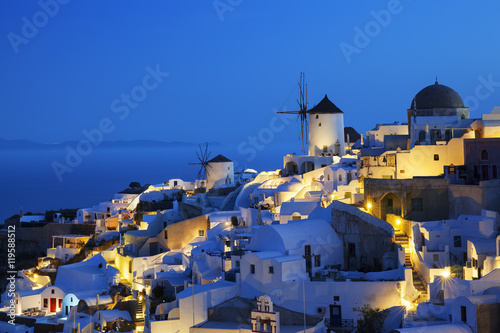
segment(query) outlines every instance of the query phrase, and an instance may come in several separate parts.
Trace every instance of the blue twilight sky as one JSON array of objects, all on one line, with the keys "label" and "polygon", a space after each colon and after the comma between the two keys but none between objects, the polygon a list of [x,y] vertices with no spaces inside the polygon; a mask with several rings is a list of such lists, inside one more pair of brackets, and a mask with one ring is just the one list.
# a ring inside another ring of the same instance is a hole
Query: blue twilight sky
[{"label": "blue twilight sky", "polygon": [[[297,1],[285,0],[129,1],[65,0],[17,1],[0,2],[0,69],[1,109],[0,139],[24,139],[46,143],[84,139],[83,131],[98,128],[103,119],[110,119],[112,128],[103,135],[105,140],[150,139],[164,141],[176,141],[238,143],[263,133],[263,129],[271,128],[275,143],[297,140],[298,129],[294,122],[284,130],[273,119],[273,110],[279,108],[296,109],[298,74],[305,71],[311,108],[326,94],[344,113],[345,124],[363,132],[382,122],[406,121],[406,110],[415,94],[438,78],[439,82],[454,88],[471,108],[471,117],[478,117],[500,103],[500,26],[498,18],[500,3],[496,0],[478,2],[465,0],[447,1],[404,0],[398,1]],[[156,71],[155,78],[149,74]]]}]

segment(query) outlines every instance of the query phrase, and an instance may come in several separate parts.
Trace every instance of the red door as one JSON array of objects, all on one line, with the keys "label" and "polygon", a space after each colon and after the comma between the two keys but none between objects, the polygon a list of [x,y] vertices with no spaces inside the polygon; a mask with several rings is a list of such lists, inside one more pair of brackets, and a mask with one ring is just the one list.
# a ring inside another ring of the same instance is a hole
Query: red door
[{"label": "red door", "polygon": [[57,299],[55,298],[50,298],[50,312],[56,312],[56,305]]}]

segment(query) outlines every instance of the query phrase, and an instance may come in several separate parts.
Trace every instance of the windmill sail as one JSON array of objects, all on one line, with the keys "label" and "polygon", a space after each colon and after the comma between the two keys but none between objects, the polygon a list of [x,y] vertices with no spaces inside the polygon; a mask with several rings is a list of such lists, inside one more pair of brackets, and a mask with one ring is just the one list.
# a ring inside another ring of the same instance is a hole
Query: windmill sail
[{"label": "windmill sail", "polygon": [[191,165],[200,165],[200,168],[197,177],[198,180],[207,179],[207,175],[209,175],[209,169],[206,167],[211,167],[208,161],[211,153],[212,152],[208,150],[208,143],[206,143],[204,152],[200,143],[199,148],[199,154],[198,151],[195,151],[199,162],[191,163],[188,164]]},{"label": "windmill sail", "polygon": [[301,140],[301,150],[305,153],[305,146],[308,142],[308,120],[307,116],[308,112],[307,107],[308,102],[307,101],[307,85],[305,82],[305,73],[301,72],[300,77],[299,84],[298,82],[299,88],[299,98],[297,102],[299,106],[299,111],[283,111],[277,113],[284,114],[297,114],[297,121],[300,121],[301,131],[300,129],[299,140]]}]

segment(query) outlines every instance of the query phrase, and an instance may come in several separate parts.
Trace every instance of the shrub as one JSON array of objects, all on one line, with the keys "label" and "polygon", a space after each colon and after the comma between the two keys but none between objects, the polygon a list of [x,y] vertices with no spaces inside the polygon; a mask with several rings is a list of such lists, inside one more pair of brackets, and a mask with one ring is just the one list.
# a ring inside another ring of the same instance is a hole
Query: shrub
[{"label": "shrub", "polygon": [[357,322],[357,327],[356,332],[361,333],[381,333],[385,319],[389,314],[389,310],[381,310],[378,308],[373,309],[370,305],[366,304],[361,308],[355,308],[354,310],[361,313],[361,318]]}]

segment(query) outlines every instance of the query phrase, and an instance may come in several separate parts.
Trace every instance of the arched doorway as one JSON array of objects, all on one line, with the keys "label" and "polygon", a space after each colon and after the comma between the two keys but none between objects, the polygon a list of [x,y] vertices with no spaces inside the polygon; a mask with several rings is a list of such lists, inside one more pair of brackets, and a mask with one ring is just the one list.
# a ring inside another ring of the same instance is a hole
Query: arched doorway
[{"label": "arched doorway", "polygon": [[315,170],[314,169],[314,163],[311,161],[306,161],[301,164],[301,174]]},{"label": "arched doorway", "polygon": [[298,174],[298,167],[297,163],[293,162],[294,161],[290,161],[286,163],[285,168],[285,174],[286,176],[290,176],[293,175]]},{"label": "arched doorway", "polygon": [[391,214],[399,216],[401,216],[402,207],[400,198],[395,194],[391,192],[384,195],[381,200],[381,204],[380,210],[381,208],[381,214],[380,218],[385,221],[387,217],[387,214]]}]

